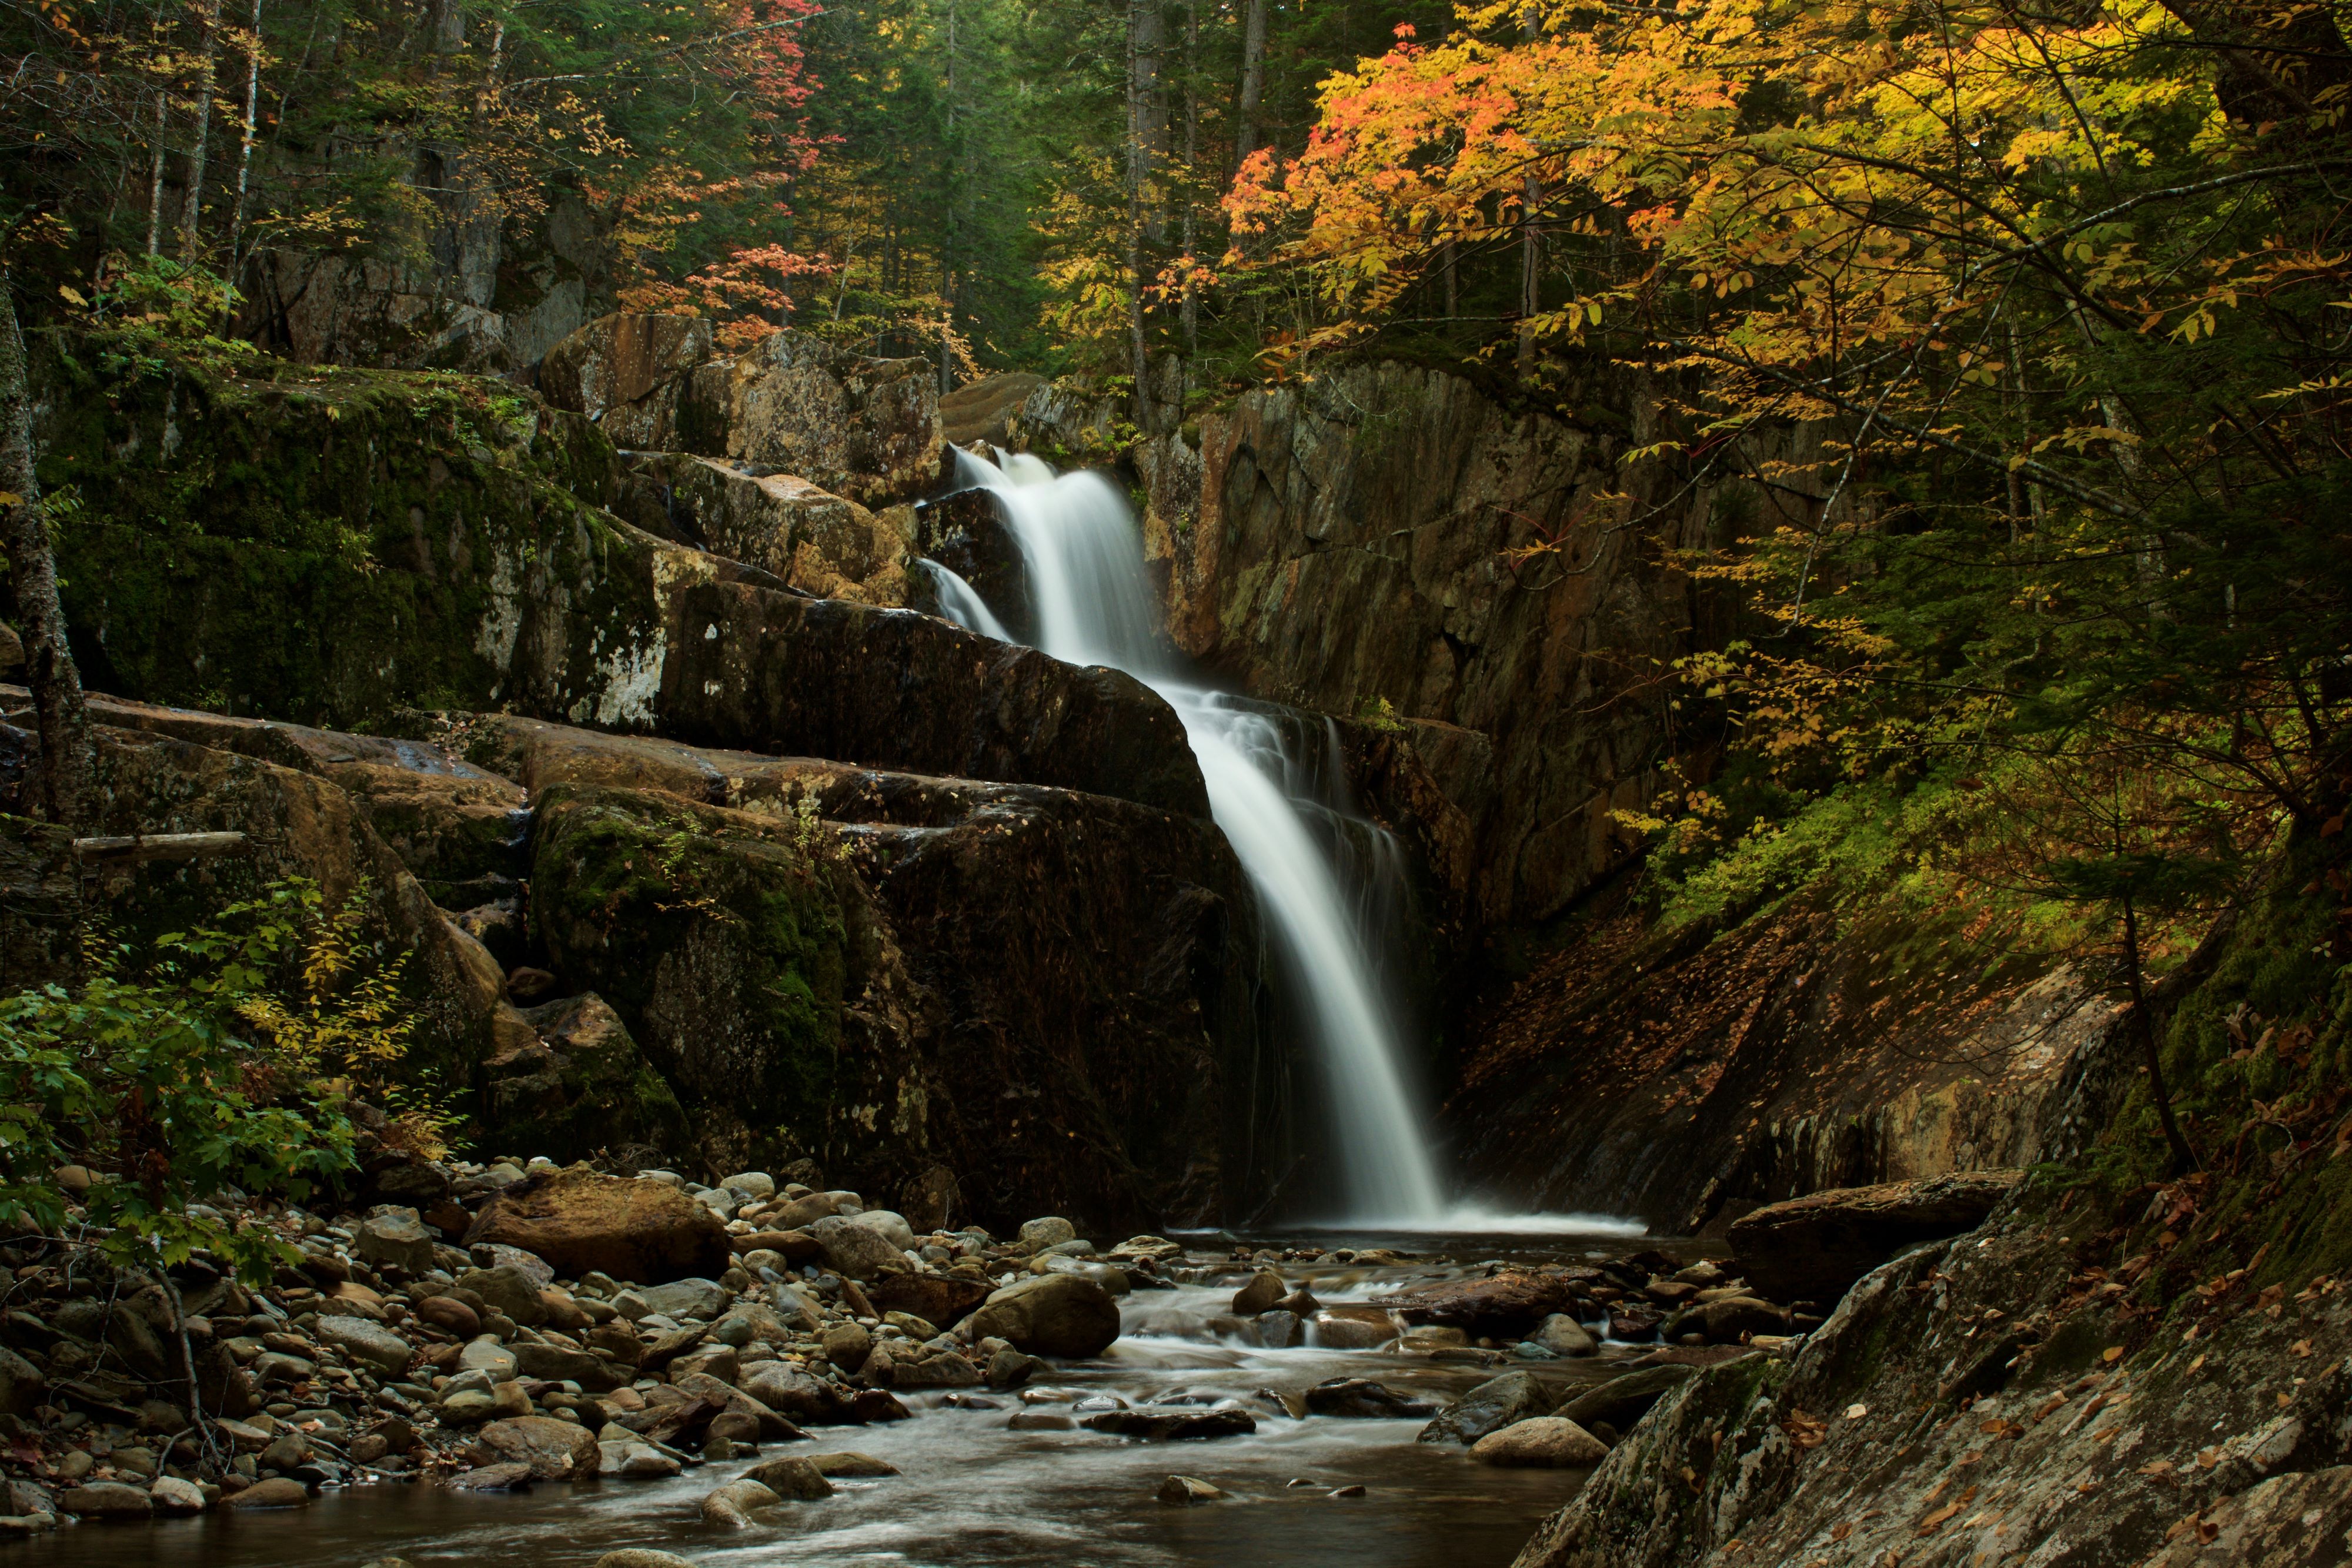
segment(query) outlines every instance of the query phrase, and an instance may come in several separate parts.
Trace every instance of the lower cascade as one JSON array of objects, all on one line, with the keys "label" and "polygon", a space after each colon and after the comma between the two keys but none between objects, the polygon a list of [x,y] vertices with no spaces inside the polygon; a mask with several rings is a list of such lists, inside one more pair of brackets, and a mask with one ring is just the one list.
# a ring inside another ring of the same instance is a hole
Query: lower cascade
[{"label": "lower cascade", "polygon": [[[1137,525],[1118,492],[1097,474],[1060,474],[1029,454],[1003,454],[1000,465],[959,451],[959,479],[991,493],[1021,551],[1034,603],[1038,647],[1065,662],[1116,667],[1146,682],[1180,715],[1205,780],[1213,813],[1262,903],[1276,953],[1326,1082],[1348,1224],[1418,1230],[1453,1219],[1410,1083],[1394,999],[1386,993],[1377,959],[1381,936],[1362,911],[1364,893],[1312,825],[1339,810],[1327,787],[1320,800],[1284,725],[1233,697],[1185,681],[1163,645],[1148,591]],[[971,630],[1006,638],[1003,623],[968,582],[937,566],[942,612]]]}]

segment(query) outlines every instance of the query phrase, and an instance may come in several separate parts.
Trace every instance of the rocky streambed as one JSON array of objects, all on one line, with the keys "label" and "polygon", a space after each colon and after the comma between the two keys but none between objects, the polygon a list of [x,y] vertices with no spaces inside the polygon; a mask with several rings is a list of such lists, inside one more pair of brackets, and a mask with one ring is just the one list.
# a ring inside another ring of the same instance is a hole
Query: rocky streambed
[{"label": "rocky streambed", "polygon": [[[1334,1238],[1136,1237],[1102,1248],[1050,1217],[1002,1239],[976,1228],[922,1233],[856,1196],[746,1172],[708,1189],[660,1171],[625,1177],[540,1164],[440,1168],[453,1196],[427,1213],[404,1205],[257,1216],[299,1249],[300,1261],[258,1290],[182,1266],[162,1285],[28,1236],[5,1248],[5,1531],[44,1563],[594,1563],[615,1550],[668,1551],[694,1561],[1000,1563],[1317,1562],[1502,1564],[1659,1398],[1712,1364],[1784,1350],[1807,1318],[1749,1295],[1718,1261],[1605,1236],[1415,1239],[1411,1252]],[[190,1361],[205,1418],[188,1407]]]}]

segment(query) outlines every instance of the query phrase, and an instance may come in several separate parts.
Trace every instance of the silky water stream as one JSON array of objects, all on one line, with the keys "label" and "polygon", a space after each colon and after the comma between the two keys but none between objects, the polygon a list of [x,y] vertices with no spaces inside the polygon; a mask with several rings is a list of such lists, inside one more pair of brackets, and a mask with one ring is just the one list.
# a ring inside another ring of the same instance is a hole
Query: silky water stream
[{"label": "silky water stream", "polygon": [[[824,1568],[1207,1565],[1234,1568],[1505,1568],[1539,1520],[1571,1496],[1581,1472],[1497,1469],[1471,1461],[1458,1444],[1415,1442],[1423,1421],[1286,1416],[1277,1397],[1336,1376],[1369,1376],[1439,1406],[1496,1373],[1521,1366],[1561,1386],[1599,1382],[1652,1347],[1606,1346],[1600,1357],[1528,1364],[1488,1352],[1254,1348],[1213,1324],[1255,1267],[1198,1238],[1205,1248],[1165,1268],[1180,1286],[1123,1298],[1123,1335],[1101,1361],[1059,1364],[1029,1393],[906,1394],[913,1418],[881,1426],[814,1428],[809,1444],[763,1445],[756,1458],[845,1448],[896,1465],[899,1476],[837,1482],[837,1496],[767,1513],[752,1530],[719,1531],[700,1521],[699,1499],[757,1459],[706,1465],[669,1480],[543,1483],[525,1494],[467,1493],[397,1480],[326,1490],[306,1509],[122,1525],[85,1525],[0,1548],[0,1565],[37,1563],[44,1568],[350,1568],[394,1555],[418,1568],[586,1568],[613,1549],[652,1546],[711,1568],[792,1563]],[[1482,1238],[1391,1268],[1273,1263],[1329,1306],[1363,1301],[1395,1290],[1483,1272],[1495,1260],[1577,1261],[1624,1252],[1624,1236]],[[1255,1432],[1206,1442],[1147,1443],[1082,1430],[1013,1431],[1007,1422],[1019,1410],[1066,1411],[1076,1398],[1108,1396],[1129,1402],[1235,1403],[1256,1416]],[[1233,1493],[1233,1500],[1192,1508],[1161,1506],[1154,1494],[1169,1474],[1196,1476]],[[1358,1242],[1431,1248],[1428,1237],[1357,1238]]]}]

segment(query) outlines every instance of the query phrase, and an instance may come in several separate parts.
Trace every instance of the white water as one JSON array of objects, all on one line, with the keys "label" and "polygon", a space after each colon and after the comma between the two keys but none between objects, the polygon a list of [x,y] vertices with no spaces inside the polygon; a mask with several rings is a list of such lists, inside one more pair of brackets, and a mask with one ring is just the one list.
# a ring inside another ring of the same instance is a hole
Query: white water
[{"label": "white water", "polygon": [[[1033,455],[1007,454],[1001,467],[958,452],[959,478],[992,492],[1023,555],[1035,608],[1039,648],[1067,662],[1119,668],[1150,685],[1180,715],[1204,777],[1213,815],[1253,883],[1323,1068],[1349,1224],[1415,1230],[1478,1223],[1482,1216],[1446,1202],[1408,1082],[1391,1005],[1375,971],[1371,944],[1340,873],[1310,826],[1309,814],[1329,806],[1295,793],[1306,771],[1290,753],[1281,727],[1265,714],[1184,681],[1162,643],[1144,570],[1139,531],[1120,494],[1091,472],[1059,476]],[[1002,637],[1001,622],[992,630],[950,611],[950,619]]]},{"label": "white water", "polygon": [[972,585],[959,574],[938,562],[926,559],[920,563],[933,574],[941,615],[958,626],[1006,643],[1014,639]]}]

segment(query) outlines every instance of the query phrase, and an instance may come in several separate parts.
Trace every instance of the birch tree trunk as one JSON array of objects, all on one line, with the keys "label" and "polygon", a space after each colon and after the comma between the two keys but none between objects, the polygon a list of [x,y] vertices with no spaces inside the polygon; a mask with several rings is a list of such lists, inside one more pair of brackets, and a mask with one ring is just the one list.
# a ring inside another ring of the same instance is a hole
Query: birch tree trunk
[{"label": "birch tree trunk", "polygon": [[206,10],[195,112],[195,129],[190,155],[188,177],[182,214],[180,256],[183,265],[191,265],[196,260],[208,137],[218,52],[220,0],[209,0]]},{"label": "birch tree trunk", "polygon": [[1241,80],[1237,98],[1234,162],[1236,171],[1256,150],[1258,131],[1257,119],[1262,99],[1267,30],[1267,0],[1247,0],[1244,17]]},{"label": "birch tree trunk", "polygon": [[43,809],[52,821],[76,824],[81,818],[89,767],[87,716],[77,669],[68,646],[48,532],[34,465],[27,358],[14,304],[12,279],[0,267],[0,549],[6,551],[42,762],[40,779]]},{"label": "birch tree trunk", "polygon": [[[236,288],[240,268],[239,248],[257,127],[257,102],[262,49],[261,25],[263,0],[253,0],[248,44],[248,76],[243,119],[239,159],[227,243],[227,261],[225,277],[232,291]],[[235,297],[233,291],[224,302],[224,332],[234,315]]]}]

